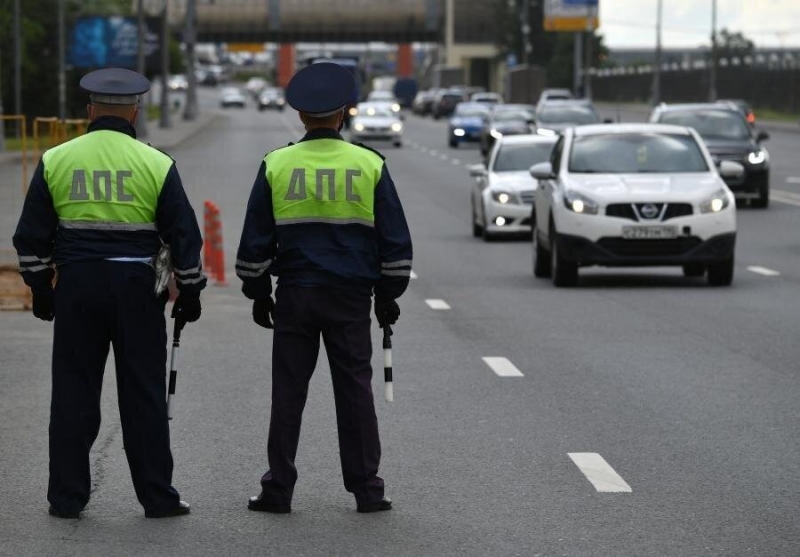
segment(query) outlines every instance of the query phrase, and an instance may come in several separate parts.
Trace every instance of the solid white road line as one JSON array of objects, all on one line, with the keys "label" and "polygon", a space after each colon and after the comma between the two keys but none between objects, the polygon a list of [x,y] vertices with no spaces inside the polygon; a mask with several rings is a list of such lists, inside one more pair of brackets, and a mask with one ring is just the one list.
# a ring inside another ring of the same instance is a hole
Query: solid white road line
[{"label": "solid white road line", "polygon": [[798,207],[800,207],[800,199],[797,199],[789,197],[785,197],[777,192],[772,192],[774,193],[770,193],[770,199],[773,201]]},{"label": "solid white road line", "polygon": [[624,480],[605,460],[602,456],[597,453],[567,453],[576,465],[592,484],[598,492],[632,492],[631,488]]},{"label": "solid white road line", "polygon": [[495,372],[495,374],[501,377],[523,377],[523,375],[517,367],[506,358],[502,357],[483,357],[483,359],[488,366]]},{"label": "solid white road line", "polygon": [[781,273],[777,271],[765,267],[759,266],[748,266],[747,269],[748,271],[765,276],[780,276]]},{"label": "solid white road line", "polygon": [[796,177],[792,176],[793,177],[787,177],[786,179],[786,183],[796,184],[800,184],[800,177]]},{"label": "solid white road line", "polygon": [[438,299],[426,299],[425,301],[428,306],[432,309],[437,310],[447,310],[451,309],[449,305],[444,300]]},{"label": "solid white road line", "polygon": [[413,280],[418,278],[418,275],[412,270],[410,273],[410,279]]},{"label": "solid white road line", "polygon": [[778,195],[784,197],[797,200],[800,200],[800,193],[793,192],[785,190],[772,189],[770,193],[773,193]]}]

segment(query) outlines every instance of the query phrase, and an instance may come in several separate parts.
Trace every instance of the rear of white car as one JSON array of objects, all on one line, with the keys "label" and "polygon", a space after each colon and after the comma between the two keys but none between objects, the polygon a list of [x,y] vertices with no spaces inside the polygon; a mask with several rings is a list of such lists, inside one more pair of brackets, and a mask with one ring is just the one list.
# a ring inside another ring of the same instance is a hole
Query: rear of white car
[{"label": "rear of white car", "polygon": [[[692,129],[673,126],[646,124],[590,126],[568,129],[557,145],[551,167],[532,168],[532,173],[541,177],[535,202],[534,275],[553,277],[555,285],[568,286],[576,283],[580,266],[681,266],[687,276],[701,276],[707,272],[710,284],[726,285],[732,282],[736,226],[735,203],[733,195],[722,179],[702,141]],[[725,173],[743,172],[742,166],[728,162],[719,170]]]}]

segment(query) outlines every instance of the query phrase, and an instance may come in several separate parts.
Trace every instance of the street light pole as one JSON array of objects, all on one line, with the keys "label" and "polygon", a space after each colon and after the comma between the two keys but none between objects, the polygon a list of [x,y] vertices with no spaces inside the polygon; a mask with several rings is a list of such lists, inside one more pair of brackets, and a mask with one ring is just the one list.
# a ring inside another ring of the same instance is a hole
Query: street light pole
[{"label": "street light pole", "polygon": [[197,115],[197,82],[195,72],[195,58],[196,28],[195,24],[196,16],[196,0],[187,0],[186,15],[184,38],[187,67],[186,71],[187,81],[186,101],[183,116],[183,120],[194,120]]},{"label": "street light pole", "polygon": [[58,30],[59,52],[58,90],[59,104],[59,118],[63,120],[66,116],[66,46],[65,11],[64,0],[58,0]]},{"label": "street light pole", "polygon": [[656,44],[652,91],[652,103],[655,106],[661,103],[661,75],[662,53],[661,35],[662,31],[662,14],[663,0],[657,0],[657,13],[656,36]]},{"label": "street light pole", "polygon": [[[147,31],[145,23],[144,4],[144,0],[137,0],[137,26],[138,30],[137,53],[137,71],[144,76],[146,70],[145,46],[147,41]],[[136,123],[137,137],[140,139],[146,139],[148,135],[147,120],[148,122],[147,108],[143,100],[144,96],[140,96],[139,105],[139,110]]]},{"label": "street light pole", "polygon": [[170,128],[171,126],[169,99],[169,89],[168,85],[169,75],[169,40],[168,17],[168,0],[163,0],[163,8],[161,13],[162,19],[161,54],[161,75],[162,87],[160,103],[160,128]]},{"label": "street light pole", "polygon": [[717,44],[716,31],[717,9],[717,0],[712,0],[712,21],[711,44],[711,59],[709,77],[709,101],[714,103],[717,99],[716,75],[717,57]]}]

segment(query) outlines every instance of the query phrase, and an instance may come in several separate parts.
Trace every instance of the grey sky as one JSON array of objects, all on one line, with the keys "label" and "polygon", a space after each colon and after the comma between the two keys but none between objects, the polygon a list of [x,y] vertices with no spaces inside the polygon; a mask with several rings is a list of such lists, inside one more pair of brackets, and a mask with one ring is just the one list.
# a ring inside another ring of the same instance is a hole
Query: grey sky
[{"label": "grey sky", "polygon": [[[717,0],[718,20],[718,29],[727,28],[732,31],[741,31],[759,46],[771,47],[784,46],[800,47],[800,0]],[[601,33],[605,36],[606,44],[613,48],[653,46],[655,42],[655,29],[657,0],[599,0]],[[710,40],[712,0],[663,0],[663,26],[662,43],[665,48],[672,46],[678,47],[708,45]]]}]

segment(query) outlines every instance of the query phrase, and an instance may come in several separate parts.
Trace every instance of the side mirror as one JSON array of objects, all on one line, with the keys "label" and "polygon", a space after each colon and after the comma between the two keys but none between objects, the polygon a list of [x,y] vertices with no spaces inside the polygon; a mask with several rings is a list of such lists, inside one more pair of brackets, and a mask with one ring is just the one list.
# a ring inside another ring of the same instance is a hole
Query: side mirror
[{"label": "side mirror", "polygon": [[469,167],[470,176],[477,178],[484,177],[487,173],[487,167],[483,164],[476,164]]},{"label": "side mirror", "polygon": [[530,167],[529,172],[532,177],[538,180],[546,180],[555,178],[555,175],[553,171],[552,164],[549,162],[543,162],[534,165]]},{"label": "side mirror", "polygon": [[719,175],[724,179],[739,180],[743,178],[745,173],[745,169],[743,165],[735,161],[723,160],[718,164],[719,171]]},{"label": "side mirror", "polygon": [[756,138],[756,142],[761,142],[769,139],[769,133],[763,130],[761,130],[757,133]]}]

